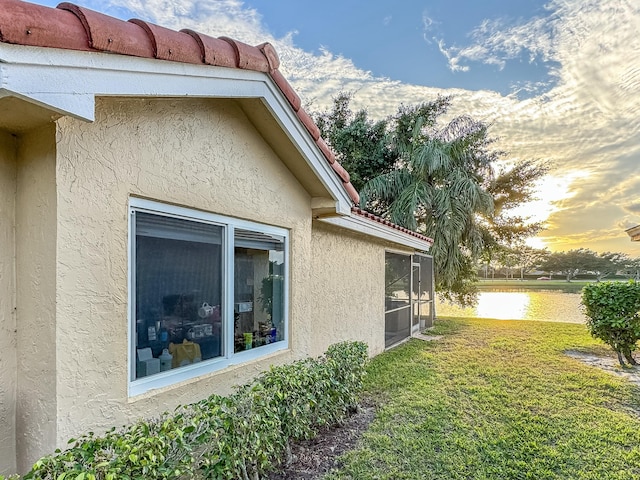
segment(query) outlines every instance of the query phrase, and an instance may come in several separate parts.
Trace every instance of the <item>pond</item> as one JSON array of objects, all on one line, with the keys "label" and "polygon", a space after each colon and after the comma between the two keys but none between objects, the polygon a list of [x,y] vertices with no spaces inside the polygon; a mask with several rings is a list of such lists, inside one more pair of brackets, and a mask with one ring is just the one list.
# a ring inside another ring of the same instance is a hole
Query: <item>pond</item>
[{"label": "pond", "polygon": [[468,317],[521,320],[531,320],[574,323],[585,323],[585,318],[581,310],[580,303],[581,296],[579,292],[569,292],[558,290],[532,290],[519,289],[498,291],[488,290],[480,291],[477,306],[465,308],[438,301],[436,303],[436,312],[438,316]]}]

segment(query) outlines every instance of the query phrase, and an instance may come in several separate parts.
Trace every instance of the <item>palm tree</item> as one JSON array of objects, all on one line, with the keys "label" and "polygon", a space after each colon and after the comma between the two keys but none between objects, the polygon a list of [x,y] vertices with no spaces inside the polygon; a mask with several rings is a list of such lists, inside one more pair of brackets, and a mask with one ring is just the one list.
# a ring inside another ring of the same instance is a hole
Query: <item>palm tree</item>
[{"label": "palm tree", "polygon": [[494,209],[493,197],[487,189],[493,177],[492,163],[497,155],[488,149],[487,126],[468,117],[456,118],[440,131],[435,131],[427,119],[417,114],[418,110],[407,109],[392,133],[392,143],[398,153],[398,162],[395,170],[378,176],[367,182],[361,193],[361,204],[375,205],[377,212],[389,218],[393,222],[435,239],[432,249],[437,290],[442,294],[463,304],[468,304],[474,300],[475,261],[483,251],[486,229],[482,219],[491,217]]}]

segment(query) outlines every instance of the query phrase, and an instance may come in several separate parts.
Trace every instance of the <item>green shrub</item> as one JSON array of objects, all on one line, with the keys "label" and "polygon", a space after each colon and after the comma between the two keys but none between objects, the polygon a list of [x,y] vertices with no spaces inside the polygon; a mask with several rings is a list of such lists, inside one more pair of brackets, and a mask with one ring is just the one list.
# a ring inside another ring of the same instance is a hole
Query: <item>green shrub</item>
[{"label": "green shrub", "polygon": [[625,366],[624,359],[633,365],[637,364],[632,355],[632,351],[636,349],[636,343],[640,336],[640,283],[630,281],[625,283],[619,282],[606,282],[589,284],[584,287],[582,293],[582,302],[587,319],[587,326],[592,336],[602,340],[613,348],[616,352],[621,366]]},{"label": "green shrub", "polygon": [[[367,346],[360,342],[345,342],[330,346],[323,358],[301,360],[288,365],[273,367],[250,384],[240,387],[229,398],[215,395],[194,404],[183,406],[150,421],[141,421],[117,430],[112,429],[100,437],[90,433],[78,439],[71,439],[69,448],[38,460],[23,480],[101,480],[186,479],[255,480],[288,460],[290,456],[290,442],[314,436],[320,427],[337,423],[357,404],[357,396],[362,387],[367,357]],[[17,476],[5,480],[18,480]]]}]

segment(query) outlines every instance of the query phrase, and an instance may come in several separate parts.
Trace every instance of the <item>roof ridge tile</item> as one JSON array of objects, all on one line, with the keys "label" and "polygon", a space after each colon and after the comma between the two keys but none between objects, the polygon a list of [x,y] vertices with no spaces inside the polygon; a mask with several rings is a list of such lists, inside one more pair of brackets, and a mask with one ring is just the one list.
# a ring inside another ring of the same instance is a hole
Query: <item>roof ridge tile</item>
[{"label": "roof ridge tile", "polygon": [[7,43],[30,46],[49,46],[53,48],[60,48],[74,50],[90,50],[83,26],[79,22],[77,17],[71,12],[33,4],[17,0],[2,0],[0,11],[0,41]]},{"label": "roof ridge tile", "polygon": [[269,74],[278,87],[285,96],[291,105],[294,111],[297,112],[301,109],[301,100],[300,98],[288,81],[282,74],[279,70],[275,70]]},{"label": "roof ridge tile", "polygon": [[145,31],[151,42],[154,52],[154,56],[159,59],[178,62],[198,64],[203,63],[200,47],[194,37],[184,32],[179,32],[139,19],[130,19],[129,22],[139,26]]},{"label": "roof ridge tile", "polygon": [[270,71],[270,65],[267,59],[260,49],[240,41],[224,36],[223,36],[218,39],[228,42],[234,49],[236,56],[236,66],[241,69],[251,70],[265,72],[265,73]]},{"label": "roof ridge tile", "polygon": [[196,42],[200,48],[203,63],[214,66],[219,66],[232,68],[236,68],[236,53],[232,45],[224,41],[190,29],[182,29],[180,32],[190,35]]},{"label": "roof ridge tile", "polygon": [[359,194],[352,184],[348,173],[337,160],[335,154],[321,135],[320,130],[314,120],[302,107],[300,97],[280,71],[280,60],[274,46],[267,42],[253,46],[228,37],[215,38],[189,29],[177,31],[138,19],[126,21],[68,2],[62,2],[55,8],[37,5],[20,0],[0,0],[0,41],[13,44],[87,51],[96,51],[176,62],[245,69],[267,73],[284,96],[299,120],[305,127],[323,156],[342,183],[349,197],[355,205],[359,205]]},{"label": "roof ridge tile", "polygon": [[128,22],[67,2],[62,2],[57,8],[69,11],[77,16],[84,27],[90,46],[96,50],[134,56],[150,58],[154,57],[152,42],[146,32],[138,25]]},{"label": "roof ridge tile", "polygon": [[269,67],[269,74],[279,69],[280,63],[279,57],[273,45],[268,42],[264,42],[256,47],[260,50],[267,60]]}]

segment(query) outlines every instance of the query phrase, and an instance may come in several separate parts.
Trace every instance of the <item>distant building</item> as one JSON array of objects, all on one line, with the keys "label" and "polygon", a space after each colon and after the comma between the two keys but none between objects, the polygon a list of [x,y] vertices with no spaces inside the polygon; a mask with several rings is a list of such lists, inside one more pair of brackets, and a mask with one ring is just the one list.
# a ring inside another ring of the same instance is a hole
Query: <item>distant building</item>
[{"label": "distant building", "polygon": [[625,232],[631,237],[631,241],[640,241],[640,225],[638,225],[625,230]]}]

